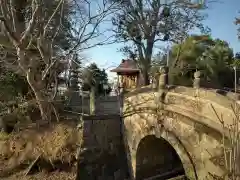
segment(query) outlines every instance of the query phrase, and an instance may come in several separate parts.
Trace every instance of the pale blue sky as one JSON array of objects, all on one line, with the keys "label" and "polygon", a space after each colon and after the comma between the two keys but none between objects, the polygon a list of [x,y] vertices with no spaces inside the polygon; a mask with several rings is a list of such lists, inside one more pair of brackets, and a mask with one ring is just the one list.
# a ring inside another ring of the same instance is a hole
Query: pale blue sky
[{"label": "pale blue sky", "polygon": [[[208,18],[203,23],[211,28],[212,36],[215,38],[219,38],[228,42],[233,49],[235,53],[240,51],[240,42],[237,38],[237,27],[234,23],[235,17],[240,16],[240,13],[238,13],[240,10],[240,0],[220,0],[222,1],[210,5],[209,9],[207,10]],[[107,70],[111,69],[112,66],[117,66],[121,61],[121,59],[125,58],[122,53],[118,52],[118,49],[123,46],[117,44],[113,44],[106,46],[102,46],[94,48],[85,52],[86,55],[91,62],[95,62],[102,68],[108,68]],[[109,75],[111,76],[114,74],[110,73]]]}]

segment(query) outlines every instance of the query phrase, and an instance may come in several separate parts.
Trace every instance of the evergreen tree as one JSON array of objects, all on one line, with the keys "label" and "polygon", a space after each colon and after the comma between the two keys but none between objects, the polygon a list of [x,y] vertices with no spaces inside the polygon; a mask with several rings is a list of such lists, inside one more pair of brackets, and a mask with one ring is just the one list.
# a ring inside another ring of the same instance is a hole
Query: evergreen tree
[{"label": "evergreen tree", "polygon": [[[85,70],[84,68],[83,76],[83,80],[82,89],[85,91],[90,91],[91,88],[94,87],[96,91],[96,95],[101,95],[107,93],[107,94],[110,93],[111,90],[109,85],[108,82],[108,77],[106,71],[103,69],[102,71],[95,63],[91,63]],[[109,86],[108,90],[107,88],[105,93],[104,85],[108,85]]]}]

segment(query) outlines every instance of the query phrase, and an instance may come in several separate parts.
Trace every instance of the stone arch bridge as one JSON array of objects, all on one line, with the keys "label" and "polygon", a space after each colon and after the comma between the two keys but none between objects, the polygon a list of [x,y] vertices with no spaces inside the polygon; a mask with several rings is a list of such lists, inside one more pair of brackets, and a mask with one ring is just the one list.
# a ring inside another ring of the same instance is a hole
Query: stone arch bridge
[{"label": "stone arch bridge", "polygon": [[149,179],[170,179],[170,178],[183,175],[184,179],[201,180],[214,179],[213,176],[221,176],[224,174],[222,141],[222,133],[225,132],[226,137],[228,137],[227,128],[224,128],[220,121],[223,120],[226,126],[231,125],[235,117],[231,107],[237,104],[236,98],[236,94],[229,92],[228,93],[210,89],[203,89],[195,85],[195,88],[175,86],[171,87],[166,87],[160,83],[160,90],[154,89],[149,87],[145,87],[126,93],[124,97],[123,122],[123,130],[124,142],[128,157],[128,164],[131,171],[132,179],[140,180]]},{"label": "stone arch bridge", "polygon": [[[110,103],[103,103],[101,113],[111,112],[114,116],[112,117],[107,114],[102,117],[98,115],[85,117],[84,125],[84,146],[89,149],[97,147],[114,152],[118,160],[110,160],[116,164],[119,159],[119,164],[124,164],[128,161],[128,166],[130,170],[131,179],[140,180],[164,180],[179,177],[183,179],[200,180],[217,179],[213,177],[224,175],[225,172],[223,150],[223,143],[229,143],[229,127],[236,119],[235,115],[240,112],[234,113],[235,106],[239,109],[238,94],[214,89],[205,89],[200,87],[200,76],[196,71],[193,87],[167,86],[167,74],[164,70],[160,76],[157,87],[143,87],[123,94],[123,102],[121,97],[120,102],[114,101]],[[112,107],[119,109],[117,104],[123,104],[122,119],[119,115],[119,111],[113,112]],[[236,162],[240,162],[240,156],[236,153]],[[124,151],[123,143],[125,147],[126,153]],[[123,156],[119,155],[124,152]],[[117,178],[121,180],[125,178]],[[224,122],[224,128],[222,122]]]}]

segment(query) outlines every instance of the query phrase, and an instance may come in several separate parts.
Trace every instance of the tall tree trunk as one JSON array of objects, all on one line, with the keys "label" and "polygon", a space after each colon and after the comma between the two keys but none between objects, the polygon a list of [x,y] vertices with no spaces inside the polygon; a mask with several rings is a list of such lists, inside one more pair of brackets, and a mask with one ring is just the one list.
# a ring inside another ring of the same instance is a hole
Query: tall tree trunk
[{"label": "tall tree trunk", "polygon": [[142,73],[143,75],[143,80],[144,86],[146,86],[150,84],[150,80],[148,70],[147,69],[143,69]]},{"label": "tall tree trunk", "polygon": [[149,58],[145,58],[142,63],[142,67],[141,70],[142,68],[143,83],[144,86],[148,86],[150,83],[150,77],[149,73],[151,68],[151,59]]},{"label": "tall tree trunk", "polygon": [[39,108],[41,115],[42,120],[47,121],[51,120],[50,119],[51,111],[51,103],[46,95],[41,91],[44,89],[40,88],[44,85],[43,81],[36,81],[34,78],[34,72],[28,71],[27,76],[27,80],[30,86],[33,91]]},{"label": "tall tree trunk", "polygon": [[150,84],[150,78],[149,74],[151,67],[153,48],[154,41],[155,37],[155,34],[154,34],[147,40],[146,55],[145,53],[144,64],[143,71],[144,85],[146,86]]},{"label": "tall tree trunk", "polygon": [[25,51],[20,48],[17,48],[17,52],[19,64],[22,69],[23,70],[26,77],[27,81],[29,85],[33,91],[34,94],[40,111],[42,120],[44,120],[48,121],[50,117],[52,108],[51,103],[48,98],[44,93],[45,93],[44,85],[45,85],[44,81],[40,78],[42,76],[37,77],[37,71],[34,71],[33,68],[35,66],[30,66],[32,65],[31,62],[33,63],[36,61],[32,60],[31,59],[30,65],[25,54]]}]

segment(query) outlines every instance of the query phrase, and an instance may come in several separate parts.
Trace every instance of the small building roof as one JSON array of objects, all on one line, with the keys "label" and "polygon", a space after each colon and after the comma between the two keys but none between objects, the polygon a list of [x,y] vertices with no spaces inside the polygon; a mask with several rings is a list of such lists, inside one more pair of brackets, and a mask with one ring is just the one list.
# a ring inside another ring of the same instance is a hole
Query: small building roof
[{"label": "small building roof", "polygon": [[120,65],[116,68],[111,70],[111,72],[122,73],[136,73],[140,72],[140,70],[137,66],[136,62],[132,60],[127,60],[123,59]]}]

